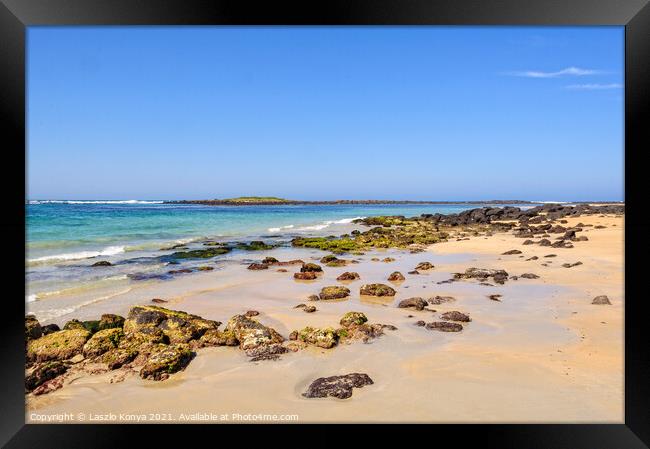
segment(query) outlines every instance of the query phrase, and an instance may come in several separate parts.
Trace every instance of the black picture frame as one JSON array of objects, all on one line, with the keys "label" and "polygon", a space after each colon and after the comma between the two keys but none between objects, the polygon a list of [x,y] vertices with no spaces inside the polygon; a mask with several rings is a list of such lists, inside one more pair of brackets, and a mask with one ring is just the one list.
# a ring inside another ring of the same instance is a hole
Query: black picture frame
[{"label": "black picture frame", "polygon": [[[635,189],[635,183],[644,181],[643,151],[649,148],[647,110],[650,103],[648,84],[650,77],[650,7],[647,0],[611,1],[577,0],[500,1],[456,0],[433,1],[419,0],[394,1],[384,0],[331,0],[318,2],[162,0],[0,0],[0,52],[2,63],[0,74],[0,105],[3,114],[5,169],[3,177],[6,207],[0,224],[5,238],[3,250],[16,257],[2,256],[3,274],[13,293],[5,297],[3,323],[0,327],[2,352],[0,401],[3,411],[0,421],[0,443],[10,447],[98,447],[135,442],[133,433],[143,431],[149,434],[147,448],[157,439],[165,441],[176,426],[92,425],[26,425],[24,402],[24,335],[23,324],[24,306],[18,298],[25,285],[20,280],[20,260],[25,254],[24,238],[25,226],[25,171],[18,168],[25,165],[25,74],[26,27],[39,25],[407,25],[625,25],[625,199],[626,203],[625,248],[625,289],[628,300],[625,305],[625,424],[561,425],[440,425],[429,431],[431,440],[437,443],[449,436],[461,441],[471,434],[485,445],[506,448],[538,447],[579,448],[635,448],[650,445],[650,356],[644,329],[643,302],[648,301],[641,288],[644,267],[641,262],[646,245],[641,244],[650,224],[644,213],[643,189]],[[212,431],[215,426],[192,427],[192,442]],[[264,438],[274,438],[275,432],[268,425],[263,432]],[[395,432],[388,426],[380,426],[383,431]]]}]

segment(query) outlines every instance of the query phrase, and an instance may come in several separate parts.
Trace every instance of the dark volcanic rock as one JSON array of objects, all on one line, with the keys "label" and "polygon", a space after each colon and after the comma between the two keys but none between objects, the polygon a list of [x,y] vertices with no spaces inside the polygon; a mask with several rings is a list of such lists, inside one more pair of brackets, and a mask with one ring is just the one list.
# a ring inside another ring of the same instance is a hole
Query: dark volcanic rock
[{"label": "dark volcanic rock", "polygon": [[95,267],[112,266],[113,264],[108,261],[99,261],[94,263],[90,266]]},{"label": "dark volcanic rock", "polygon": [[509,255],[522,254],[522,251],[514,249],[512,250],[507,251],[503,253],[501,254],[503,255]]},{"label": "dark volcanic rock", "polygon": [[571,263],[566,263],[562,264],[562,267],[569,268],[576,266],[582,265],[582,262],[578,261],[579,262]]},{"label": "dark volcanic rock", "polygon": [[596,297],[595,297],[592,302],[592,304],[599,305],[611,305],[611,303],[609,299],[606,295],[601,295]]},{"label": "dark volcanic rock", "polygon": [[345,375],[319,378],[312,382],[303,396],[309,398],[322,398],[330,396],[340,399],[346,399],[352,396],[353,388],[361,388],[367,385],[372,385],[374,382],[367,374],[355,373]]},{"label": "dark volcanic rock", "polygon": [[405,279],[405,277],[399,272],[395,271],[388,276],[387,280],[393,282],[400,281],[404,281]]},{"label": "dark volcanic rock", "polygon": [[338,281],[351,281],[360,279],[360,277],[358,273],[354,272],[345,272],[340,275],[337,278]]},{"label": "dark volcanic rock", "polygon": [[444,303],[451,302],[455,301],[455,298],[450,296],[443,296],[435,295],[437,296],[428,299],[428,303],[434,305],[439,305]]},{"label": "dark volcanic rock", "polygon": [[508,273],[504,270],[496,269],[467,268],[465,273],[455,273],[454,276],[455,279],[473,279],[485,280],[492,276],[494,282],[499,284],[503,284],[508,278]]},{"label": "dark volcanic rock", "polygon": [[247,268],[250,270],[264,270],[269,268],[269,265],[264,263],[251,263]]},{"label": "dark volcanic rock", "polygon": [[449,311],[451,312],[446,312],[441,315],[441,318],[445,320],[453,321],[466,322],[470,322],[471,318],[467,315],[458,311]]},{"label": "dark volcanic rock", "polygon": [[489,299],[495,301],[502,301],[499,299],[503,296],[499,294],[493,294],[488,296]]},{"label": "dark volcanic rock", "polygon": [[428,305],[427,301],[420,297],[412,297],[414,298],[403,299],[398,305],[399,308],[413,308],[417,310],[422,310]]},{"label": "dark volcanic rock", "polygon": [[531,273],[525,273],[519,276],[522,278],[529,279],[535,279],[539,278],[539,276],[535,274]]},{"label": "dark volcanic rock", "polygon": [[34,315],[25,315],[25,339],[28,340],[36,339],[41,337],[43,333],[42,327]]},{"label": "dark volcanic rock", "polygon": [[430,330],[435,330],[443,332],[458,332],[462,331],[463,327],[461,324],[448,322],[432,322],[426,324],[426,328]]}]

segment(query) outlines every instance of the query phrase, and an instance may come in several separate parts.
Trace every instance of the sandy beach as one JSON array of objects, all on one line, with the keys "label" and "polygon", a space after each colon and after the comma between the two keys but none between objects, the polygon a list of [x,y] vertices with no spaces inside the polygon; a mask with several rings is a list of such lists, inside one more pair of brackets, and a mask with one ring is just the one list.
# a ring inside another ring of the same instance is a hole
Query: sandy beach
[{"label": "sandy beach", "polygon": [[[294,353],[283,354],[279,360],[249,361],[243,351],[230,347],[201,348],[186,369],[161,382],[145,380],[124,370],[70,377],[63,388],[41,396],[27,395],[26,422],[137,422],[162,421],[185,422],[265,422],[271,419],[255,415],[276,415],[275,421],[320,422],[585,422],[623,423],[623,343],[624,305],[623,282],[623,217],[590,215],[566,219],[569,227],[581,222],[589,241],[577,241],[571,249],[522,245],[523,240],[505,232],[433,244],[420,254],[394,249],[372,251],[353,257],[359,264],[324,269],[324,274],[314,281],[295,281],[292,266],[286,273],[271,269],[251,272],[243,263],[231,264],[218,271],[197,274],[162,284],[143,286],[83,311],[91,317],[109,312],[125,315],[133,304],[151,304],[150,298],[164,298],[166,308],[181,310],[225,323],[231,316],[251,310],[259,311],[258,321],[277,330],[284,337],[305,326],[336,326],[341,316],[350,311],[364,312],[370,322],[396,325],[397,329],[367,343],[355,342],[326,349],[311,346]],[[368,374],[375,383],[354,390],[351,399],[309,399],[300,395],[314,379],[357,372]],[[437,284],[470,267],[505,269],[511,276],[526,273],[538,274],[539,278],[510,280],[503,285],[487,286],[468,281]],[[342,285],[335,278],[345,271],[357,271],[362,279],[346,283],[352,295],[344,300],[307,302],[307,297],[328,285]],[[472,318],[459,333],[438,332],[414,325],[419,320],[430,321],[453,309],[467,314]],[[279,248],[255,254],[256,259],[271,256],[280,260],[299,259],[317,262],[326,252],[302,248]],[[415,296],[427,298],[437,295],[455,297],[455,301],[428,307],[437,311],[396,308],[400,300]],[[360,285],[379,281],[397,289],[396,297],[381,298],[359,296]],[[430,261],[436,268],[417,275],[406,275],[421,261]],[[392,283],[385,280],[393,270],[406,274],[405,281]],[[309,314],[293,307],[300,303],[314,304],[318,311]],[[593,297],[607,294],[612,305],[592,305]],[[522,250],[522,255],[501,255],[511,249]],[[583,265],[566,268],[561,264],[579,262]],[[372,261],[390,256],[394,262]],[[494,294],[502,295],[497,302],[487,297]]]}]

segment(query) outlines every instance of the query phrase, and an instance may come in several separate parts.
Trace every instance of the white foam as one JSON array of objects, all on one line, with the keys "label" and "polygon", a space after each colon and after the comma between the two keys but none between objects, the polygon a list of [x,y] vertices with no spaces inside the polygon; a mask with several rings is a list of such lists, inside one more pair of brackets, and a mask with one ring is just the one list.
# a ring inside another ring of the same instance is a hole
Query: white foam
[{"label": "white foam", "polygon": [[353,218],[346,218],[338,220],[333,220],[325,221],[321,224],[301,227],[295,230],[302,231],[306,231],[321,230],[335,224],[351,224],[354,220],[366,218],[364,217],[355,217]]},{"label": "white foam", "polygon": [[37,295],[35,294],[31,294],[26,297],[26,302],[33,302],[37,300]]},{"label": "white foam", "polygon": [[292,223],[291,225],[287,225],[285,226],[268,228],[268,232],[280,232],[280,231],[294,228],[294,226]]},{"label": "white foam", "polygon": [[29,259],[27,263],[35,263],[59,260],[60,261],[75,260],[91,258],[102,256],[109,256],[122,253],[126,250],[124,246],[110,246],[98,251],[83,251],[71,253],[66,253],[40,257],[33,259]]}]

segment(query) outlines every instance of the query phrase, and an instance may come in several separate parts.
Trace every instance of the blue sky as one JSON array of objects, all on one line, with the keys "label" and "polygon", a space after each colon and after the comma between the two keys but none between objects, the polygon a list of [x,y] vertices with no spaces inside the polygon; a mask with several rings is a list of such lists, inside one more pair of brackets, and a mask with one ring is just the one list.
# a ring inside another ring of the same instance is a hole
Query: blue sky
[{"label": "blue sky", "polygon": [[136,199],[221,198],[244,195],[270,195],[296,199],[518,199],[570,201],[623,199],[624,117],[624,31],[622,27],[143,27],[33,27],[28,30],[28,197],[32,199]]}]

